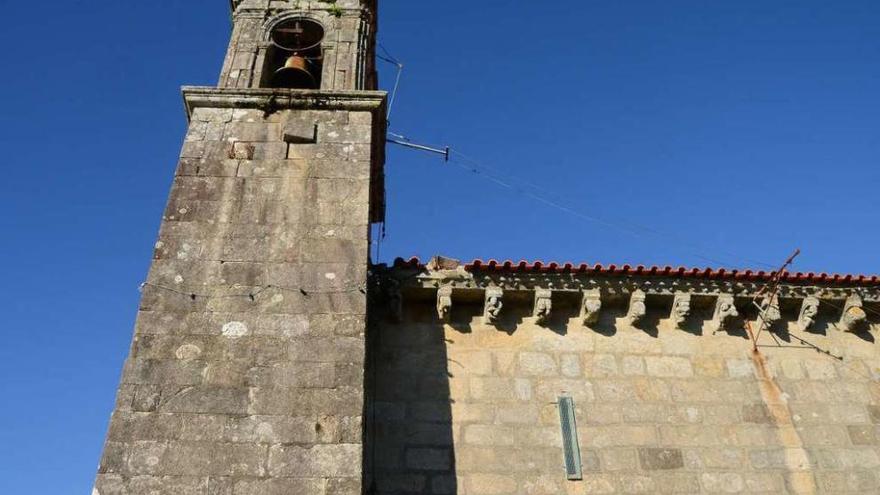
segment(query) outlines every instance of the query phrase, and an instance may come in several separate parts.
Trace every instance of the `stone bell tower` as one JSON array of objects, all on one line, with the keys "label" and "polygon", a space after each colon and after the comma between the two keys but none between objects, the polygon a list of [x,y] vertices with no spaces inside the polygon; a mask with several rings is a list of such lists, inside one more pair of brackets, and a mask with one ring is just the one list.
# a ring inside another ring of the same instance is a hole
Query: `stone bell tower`
[{"label": "stone bell tower", "polygon": [[185,87],[183,93],[189,126],[140,303],[132,345],[126,362],[93,495],[142,494],[266,495],[275,494],[361,494],[362,473],[366,296],[370,223],[383,219],[385,94],[376,90],[374,51],[376,27],[376,0],[233,0],[233,34],[217,87]]}]

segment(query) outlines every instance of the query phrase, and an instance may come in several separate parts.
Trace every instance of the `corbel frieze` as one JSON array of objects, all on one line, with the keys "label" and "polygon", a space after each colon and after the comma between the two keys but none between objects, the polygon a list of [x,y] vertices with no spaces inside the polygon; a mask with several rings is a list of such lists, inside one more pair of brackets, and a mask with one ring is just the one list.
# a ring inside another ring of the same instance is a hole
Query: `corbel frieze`
[{"label": "corbel frieze", "polygon": [[690,315],[691,311],[691,297],[690,293],[680,292],[675,294],[670,315],[670,319],[675,323],[676,327],[681,327]]},{"label": "corbel frieze", "polygon": [[550,316],[552,308],[552,291],[549,289],[535,289],[535,301],[533,315],[536,319],[537,324],[542,325],[546,323]]},{"label": "corbel frieze", "polygon": [[809,330],[816,326],[820,308],[826,304],[837,309],[837,316],[831,316],[833,327],[845,332],[857,332],[868,327],[869,319],[865,305],[880,303],[880,287],[825,286],[780,284],[773,300],[766,298],[766,284],[746,281],[664,277],[604,276],[585,274],[505,273],[471,273],[463,269],[427,271],[396,269],[375,272],[386,288],[390,317],[398,322],[402,318],[403,294],[411,290],[436,290],[436,311],[441,320],[448,320],[451,312],[452,290],[474,293],[478,291],[484,297],[483,320],[488,324],[496,324],[504,306],[504,291],[533,292],[531,313],[538,324],[545,324],[555,310],[553,301],[581,301],[575,316],[586,326],[597,324],[601,312],[609,302],[626,304],[626,317],[634,327],[642,322],[647,311],[647,300],[670,298],[672,302],[669,320],[680,328],[692,314],[699,298],[715,298],[713,316],[708,326],[717,330],[731,330],[730,325],[741,315],[734,298],[758,300],[758,321],[769,327],[783,320],[779,302],[786,299],[786,307],[793,302],[800,307],[795,324],[802,330]]},{"label": "corbel frieze", "polygon": [[764,298],[758,309],[759,309],[758,319],[762,324],[764,328],[769,329],[782,319],[778,296],[768,297],[770,296]]},{"label": "corbel frieze", "polygon": [[852,294],[845,302],[841,317],[837,325],[840,330],[847,332],[856,332],[862,329],[867,319],[867,315],[863,307],[863,302],[861,298],[858,294]]},{"label": "corbel frieze", "polygon": [[720,294],[717,299],[712,321],[712,325],[717,332],[723,330],[727,331],[731,329],[731,325],[739,314],[735,305],[734,296],[729,294]]},{"label": "corbel frieze", "polygon": [[[632,276],[599,276],[587,274],[503,273],[471,273],[460,270],[456,272],[449,271],[435,272],[425,271],[408,280],[408,285],[435,289],[447,283],[454,283],[457,288],[478,289],[484,290],[490,287],[498,287],[504,290],[525,291],[547,288],[557,291],[582,292],[597,289],[610,295],[624,295],[629,293],[632,287],[636,287],[649,295],[674,296],[678,293],[686,293],[696,296],[714,296],[718,294],[735,294],[739,297],[748,298],[759,297],[766,288],[766,283],[746,281],[690,278]],[[859,290],[864,303],[880,303],[880,287],[857,288],[853,287],[828,285],[799,285],[783,283],[779,285],[777,294],[780,299],[802,299],[812,296],[822,299],[845,301],[855,290]]]},{"label": "corbel frieze", "polygon": [[599,290],[594,289],[590,290],[584,291],[582,296],[581,311],[580,317],[584,325],[587,326],[594,324],[599,321],[599,314],[602,306],[601,293]]},{"label": "corbel frieze", "polygon": [[450,318],[452,303],[452,286],[443,286],[438,289],[437,296],[437,311],[438,317],[441,321],[448,322]]},{"label": "corbel frieze", "polygon": [[819,298],[812,296],[807,296],[802,303],[798,318],[798,325],[800,329],[806,331],[811,329],[814,324],[819,311],[820,302]]},{"label": "corbel frieze", "polygon": [[500,317],[501,312],[503,308],[503,289],[495,287],[486,289],[485,294],[485,298],[483,318],[485,324],[493,325],[497,323]]},{"label": "corbel frieze", "polygon": [[627,313],[627,318],[632,326],[637,326],[643,319],[647,313],[646,302],[646,295],[644,291],[637,289],[631,293],[629,307]]}]

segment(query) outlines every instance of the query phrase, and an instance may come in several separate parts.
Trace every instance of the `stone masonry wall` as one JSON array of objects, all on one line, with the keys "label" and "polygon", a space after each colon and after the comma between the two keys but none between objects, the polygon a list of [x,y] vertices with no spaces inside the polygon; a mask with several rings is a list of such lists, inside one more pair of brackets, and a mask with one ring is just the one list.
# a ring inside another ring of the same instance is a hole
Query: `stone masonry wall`
[{"label": "stone masonry wall", "polygon": [[[813,333],[796,333],[819,348],[842,357],[841,361],[811,349],[784,332],[763,335],[760,355],[753,354],[749,337],[709,330],[710,311],[700,315],[694,329],[678,330],[663,315],[649,312],[647,330],[629,327],[622,308],[607,309],[599,322],[586,329],[574,314],[564,315],[544,326],[536,325],[529,306],[494,326],[482,324],[481,307],[453,309],[452,325],[439,322],[433,301],[406,301],[403,323],[379,322],[370,353],[375,367],[375,411],[367,416],[367,430],[374,432],[373,463],[366,474],[383,494],[533,495],[542,494],[675,493],[879,493],[878,469],[880,465],[880,349],[869,334],[858,335],[837,331],[825,322]],[[557,402],[559,395],[574,397],[584,480],[566,481]]]},{"label": "stone masonry wall", "polygon": [[[255,109],[220,108],[225,96],[217,94],[217,108],[194,109],[139,309],[133,343],[123,373],[94,495],[141,494],[208,495],[361,494],[363,379],[369,200],[373,119],[382,112],[338,110],[281,110],[270,113]],[[292,124],[300,132],[304,121],[317,123],[316,142],[288,145],[283,139]]]}]

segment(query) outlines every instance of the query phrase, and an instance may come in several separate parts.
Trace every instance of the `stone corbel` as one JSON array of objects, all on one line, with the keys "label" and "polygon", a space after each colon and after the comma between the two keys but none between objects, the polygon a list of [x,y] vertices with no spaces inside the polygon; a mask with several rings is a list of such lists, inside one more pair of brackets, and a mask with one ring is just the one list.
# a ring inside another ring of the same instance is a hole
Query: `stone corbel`
[{"label": "stone corbel", "polygon": [[674,297],[670,318],[675,324],[677,328],[684,324],[691,312],[691,295],[688,293],[678,292]]},{"label": "stone corbel", "polygon": [[437,313],[440,320],[445,322],[449,322],[452,305],[452,287],[448,286],[443,286],[438,289],[437,296]]},{"label": "stone corbel", "polygon": [[812,327],[818,314],[820,301],[817,297],[809,296],[803,300],[798,319],[798,325],[802,331],[807,331]]},{"label": "stone corbel", "polygon": [[646,303],[645,305],[646,295],[644,291],[637,289],[631,295],[631,297],[627,316],[632,326],[637,326],[643,319],[646,314]]},{"label": "stone corbel", "polygon": [[485,303],[483,319],[485,324],[493,325],[496,324],[500,316],[503,306],[503,289],[495,287],[486,288],[485,295]]},{"label": "stone corbel", "polygon": [[548,289],[535,289],[535,301],[533,315],[536,319],[536,323],[539,325],[545,324],[548,320],[550,316],[552,308],[552,291]]},{"label": "stone corbel", "polygon": [[584,297],[581,303],[581,318],[585,325],[591,325],[599,321],[599,312],[602,308],[602,293],[597,289],[584,291]]},{"label": "stone corbel", "polygon": [[720,294],[717,299],[712,322],[715,330],[729,330],[729,326],[739,314],[736,308],[734,297],[729,294]]},{"label": "stone corbel", "polygon": [[862,329],[867,319],[867,315],[863,307],[863,303],[861,297],[856,294],[852,294],[846,301],[842,315],[838,324],[838,328],[846,332],[856,332]]},{"label": "stone corbel", "polygon": [[760,310],[758,317],[760,321],[762,321],[764,328],[769,329],[783,318],[780,310],[778,297],[774,296],[772,297],[766,297],[761,304],[759,308]]}]

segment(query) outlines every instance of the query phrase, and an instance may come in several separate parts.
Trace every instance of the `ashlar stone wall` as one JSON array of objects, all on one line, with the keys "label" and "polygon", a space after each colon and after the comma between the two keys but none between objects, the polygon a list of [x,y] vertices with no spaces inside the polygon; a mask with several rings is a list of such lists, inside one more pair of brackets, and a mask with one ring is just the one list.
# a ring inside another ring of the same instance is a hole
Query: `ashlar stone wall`
[{"label": "ashlar stone wall", "polygon": [[132,346],[125,367],[93,495],[180,495],[361,494],[364,342],[368,256],[369,195],[376,148],[374,122],[382,129],[384,94],[281,93],[189,88],[186,95],[191,120],[141,299]]},{"label": "ashlar stone wall", "polygon": [[[641,329],[629,325],[626,304],[605,305],[599,321],[585,327],[575,308],[554,308],[554,317],[539,326],[529,303],[518,304],[505,296],[504,316],[494,325],[485,323],[482,305],[454,303],[449,323],[439,320],[434,298],[405,297],[401,322],[395,323],[392,315],[376,323],[370,354],[375,383],[366,393],[375,400],[365,424],[375,443],[367,476],[383,494],[530,495],[546,494],[679,493],[878,493],[880,458],[880,348],[868,331],[859,335],[838,331],[831,322],[840,315],[828,315],[810,332],[800,331],[792,320],[761,336],[758,354],[746,334],[711,329],[712,308],[696,308],[686,331],[668,321],[669,309],[651,305]],[[564,395],[574,399],[584,479],[566,480],[557,399]]]}]

